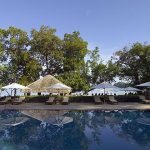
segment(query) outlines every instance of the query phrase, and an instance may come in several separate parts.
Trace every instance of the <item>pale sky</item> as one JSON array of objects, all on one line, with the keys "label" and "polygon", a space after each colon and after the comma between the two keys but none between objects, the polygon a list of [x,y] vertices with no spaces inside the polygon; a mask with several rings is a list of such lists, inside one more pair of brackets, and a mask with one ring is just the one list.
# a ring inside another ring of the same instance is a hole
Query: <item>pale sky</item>
[{"label": "pale sky", "polygon": [[114,52],[123,48],[131,43],[140,42],[149,42],[150,36],[150,9],[149,11],[150,4],[150,0],[0,0],[0,28],[4,28],[6,29],[10,26],[14,26],[22,29],[29,32],[33,28],[39,29],[40,25],[45,25],[57,29],[57,35],[62,38],[65,33],[71,33],[74,31],[78,31],[81,33],[81,37],[89,43],[89,48],[93,48],[97,46],[100,48],[100,52],[103,59],[108,59]]}]

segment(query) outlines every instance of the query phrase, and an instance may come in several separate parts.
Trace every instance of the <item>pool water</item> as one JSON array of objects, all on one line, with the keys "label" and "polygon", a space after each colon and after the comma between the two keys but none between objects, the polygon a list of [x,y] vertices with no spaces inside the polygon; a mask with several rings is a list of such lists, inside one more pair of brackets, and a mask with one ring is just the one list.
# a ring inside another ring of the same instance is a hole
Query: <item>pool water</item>
[{"label": "pool water", "polygon": [[150,150],[150,111],[125,110],[105,111],[56,111],[38,110],[20,111],[4,110],[0,112],[0,150],[113,150]]}]

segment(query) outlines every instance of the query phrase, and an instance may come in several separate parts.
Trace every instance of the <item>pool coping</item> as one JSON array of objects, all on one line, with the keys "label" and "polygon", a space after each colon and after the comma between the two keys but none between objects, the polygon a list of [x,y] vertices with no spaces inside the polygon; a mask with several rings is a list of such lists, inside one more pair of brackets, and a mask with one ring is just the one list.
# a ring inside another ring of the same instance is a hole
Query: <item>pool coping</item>
[{"label": "pool coping", "polygon": [[4,105],[0,105],[0,110],[150,110],[150,105],[146,104],[134,103],[120,103],[116,105],[107,104],[97,105],[89,103],[71,103],[68,105],[61,105],[57,104],[55,105],[46,105],[43,103],[23,103],[25,104],[18,105],[14,105],[8,104]]}]

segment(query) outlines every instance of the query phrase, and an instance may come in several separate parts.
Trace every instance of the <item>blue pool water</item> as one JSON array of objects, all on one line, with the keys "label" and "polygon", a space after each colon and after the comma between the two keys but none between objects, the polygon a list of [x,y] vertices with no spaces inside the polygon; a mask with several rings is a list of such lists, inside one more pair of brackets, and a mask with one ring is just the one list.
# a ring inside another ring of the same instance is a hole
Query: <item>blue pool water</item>
[{"label": "blue pool water", "polygon": [[0,150],[113,150],[150,150],[150,111],[136,111],[132,110],[128,111],[89,111],[45,111],[40,110],[18,111],[4,110],[0,112]]}]

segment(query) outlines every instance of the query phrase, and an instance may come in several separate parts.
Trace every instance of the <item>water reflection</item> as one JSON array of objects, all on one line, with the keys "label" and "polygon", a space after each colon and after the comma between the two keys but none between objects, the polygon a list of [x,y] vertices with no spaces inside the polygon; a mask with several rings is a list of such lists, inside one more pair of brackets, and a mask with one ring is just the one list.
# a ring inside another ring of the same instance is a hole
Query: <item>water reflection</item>
[{"label": "water reflection", "polygon": [[[22,123],[16,126],[10,127],[0,124],[0,149],[5,148],[10,150],[14,149],[35,150],[52,150],[50,149],[59,150],[73,150],[104,149],[112,149],[112,144],[115,149],[121,149],[123,150],[128,149],[145,150],[150,149],[150,127],[149,125],[150,111],[122,111],[118,110],[112,111],[49,111],[45,110],[43,111],[39,110],[21,111],[5,111],[0,112],[0,120],[7,119],[11,117],[27,117],[28,121]],[[141,124],[138,120],[142,118],[143,123],[146,119],[146,124]]]},{"label": "water reflection", "polygon": [[72,117],[68,117],[63,114],[67,114],[69,112],[65,110],[60,111],[56,111],[40,110],[23,110],[25,111],[21,111],[21,113],[33,118],[42,122],[43,126],[45,123],[45,127],[46,126],[45,122],[46,123],[58,126],[62,126],[66,124],[70,123],[74,120],[73,119]]}]

